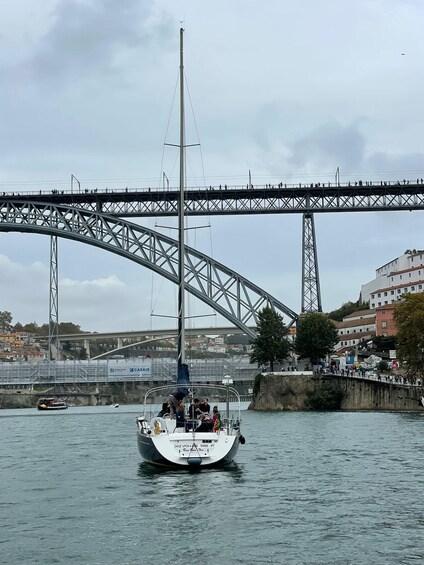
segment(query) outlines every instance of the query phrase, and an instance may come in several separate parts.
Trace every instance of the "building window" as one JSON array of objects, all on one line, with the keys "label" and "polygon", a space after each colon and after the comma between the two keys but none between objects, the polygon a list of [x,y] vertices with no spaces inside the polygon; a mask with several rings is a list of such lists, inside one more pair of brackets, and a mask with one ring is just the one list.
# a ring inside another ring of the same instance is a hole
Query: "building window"
[{"label": "building window", "polygon": [[381,313],[383,316],[385,314],[385,310],[382,310]]},{"label": "building window", "polygon": [[415,286],[412,286],[411,289],[411,291],[415,291]]},{"label": "building window", "polygon": [[378,298],[380,298],[381,297],[381,293],[378,293]]},{"label": "building window", "polygon": [[381,302],[378,302],[378,306],[381,306]]},{"label": "building window", "polygon": [[387,328],[387,323],[386,321],[382,321],[382,328],[385,329]]},{"label": "building window", "polygon": [[422,289],[422,285],[421,283],[418,287],[419,291],[420,290]]},{"label": "building window", "polygon": [[374,299],[374,294],[371,294],[371,299]]},{"label": "building window", "polygon": [[375,303],[372,303],[371,306],[373,308],[375,308]]},{"label": "building window", "polygon": [[401,289],[397,289],[397,290],[398,295],[401,291]]},{"label": "building window", "polygon": [[389,304],[388,303],[388,301],[385,301],[385,305]]},{"label": "building window", "polygon": [[402,275],[400,275],[400,280],[402,280]]},{"label": "building window", "polygon": [[411,278],[411,273],[409,273],[409,278]]},{"label": "building window", "polygon": [[387,296],[387,292],[384,292],[384,296]]},{"label": "building window", "polygon": [[394,290],[392,290],[391,293],[391,295],[394,295]]}]

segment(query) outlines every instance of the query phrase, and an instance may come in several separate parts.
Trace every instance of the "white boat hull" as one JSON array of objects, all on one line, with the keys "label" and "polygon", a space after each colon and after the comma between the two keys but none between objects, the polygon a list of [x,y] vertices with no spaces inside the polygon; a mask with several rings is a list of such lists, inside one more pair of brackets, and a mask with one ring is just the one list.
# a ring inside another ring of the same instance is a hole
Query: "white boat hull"
[{"label": "white boat hull", "polygon": [[[215,432],[184,432],[175,431],[175,420],[166,421],[161,418],[154,418],[150,424],[143,418],[138,418],[137,440],[139,452],[144,460],[157,466],[174,467],[215,467],[228,465],[235,459],[240,443],[240,434],[238,429],[226,429]],[[156,421],[159,425],[155,426]]]}]

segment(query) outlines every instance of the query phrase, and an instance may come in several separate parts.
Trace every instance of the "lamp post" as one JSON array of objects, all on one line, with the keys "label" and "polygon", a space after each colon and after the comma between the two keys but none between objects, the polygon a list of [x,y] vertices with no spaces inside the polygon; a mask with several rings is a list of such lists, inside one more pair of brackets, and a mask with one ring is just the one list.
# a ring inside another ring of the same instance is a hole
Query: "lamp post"
[{"label": "lamp post", "polygon": [[75,180],[78,184],[78,192],[80,192],[80,183],[78,179],[72,174],[71,175],[71,193],[73,193],[73,182],[74,178]]},{"label": "lamp post", "polygon": [[169,191],[169,180],[166,174],[165,173],[164,171],[163,174],[163,188],[165,191],[165,180],[167,184],[167,191]]}]

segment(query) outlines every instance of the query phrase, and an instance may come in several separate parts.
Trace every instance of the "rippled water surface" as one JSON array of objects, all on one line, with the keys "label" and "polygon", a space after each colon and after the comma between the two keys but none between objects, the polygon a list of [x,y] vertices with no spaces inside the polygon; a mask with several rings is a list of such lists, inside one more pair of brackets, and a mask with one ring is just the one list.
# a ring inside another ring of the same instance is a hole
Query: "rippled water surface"
[{"label": "rippled water surface", "polygon": [[0,562],[9,565],[43,563],[90,564],[248,564],[356,564],[424,564],[424,418],[422,414],[378,413],[267,413],[243,412],[243,433],[247,443],[240,447],[235,468],[221,470],[185,471],[158,471],[141,462],[136,446],[135,419],[140,407],[122,406],[117,409],[107,407],[70,409],[64,412],[42,413],[32,410],[0,410]]}]

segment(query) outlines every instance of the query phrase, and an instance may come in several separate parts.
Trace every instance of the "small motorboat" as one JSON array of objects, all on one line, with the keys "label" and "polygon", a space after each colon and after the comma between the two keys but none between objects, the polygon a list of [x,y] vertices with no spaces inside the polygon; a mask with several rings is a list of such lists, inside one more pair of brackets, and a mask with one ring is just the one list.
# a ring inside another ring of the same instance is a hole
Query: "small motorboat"
[{"label": "small motorboat", "polygon": [[37,410],[60,410],[67,409],[68,407],[64,400],[58,400],[53,397],[44,397],[40,398],[37,404]]}]

